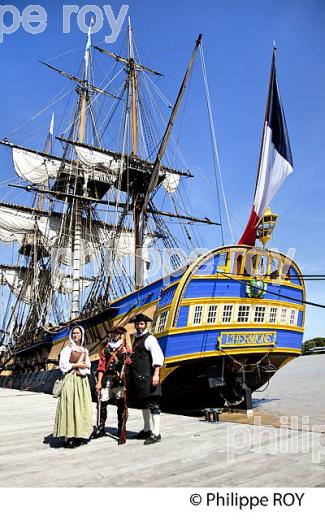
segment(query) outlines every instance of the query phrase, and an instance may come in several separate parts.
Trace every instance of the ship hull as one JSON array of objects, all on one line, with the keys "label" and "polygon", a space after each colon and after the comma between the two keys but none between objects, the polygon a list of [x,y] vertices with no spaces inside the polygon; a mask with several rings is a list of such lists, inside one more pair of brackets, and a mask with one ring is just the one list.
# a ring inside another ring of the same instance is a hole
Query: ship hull
[{"label": "ship hull", "polygon": [[[177,411],[225,405],[245,408],[249,406],[247,388],[250,393],[264,386],[280,367],[301,354],[303,335],[305,290],[298,266],[292,263],[290,270],[277,279],[271,271],[267,271],[264,280],[268,281],[262,294],[248,294],[247,286],[250,279],[245,272],[245,260],[248,254],[252,254],[252,248],[244,246],[232,246],[211,251],[183,270],[170,276],[168,280],[163,278],[115,301],[108,307],[79,320],[86,330],[86,344],[89,349],[92,363],[92,371],[95,373],[101,350],[106,343],[109,329],[113,326],[122,325],[127,328],[127,343],[132,345],[134,328],[129,322],[132,315],[138,312],[143,312],[153,319],[152,330],[159,342],[165,357],[165,363],[161,371],[163,394],[162,408],[167,411]],[[23,347],[8,359],[0,377],[0,386],[36,391],[51,392],[54,382],[59,375],[58,364],[59,353],[68,340],[69,326],[45,335],[43,341]],[[263,250],[254,249],[254,261],[258,267],[261,258],[270,254]],[[279,257],[280,272],[286,261],[284,255]],[[131,396],[130,405],[136,405]],[[93,375],[90,386],[94,387]],[[237,270],[234,274],[234,264]]]},{"label": "ship hull", "polygon": [[[214,358],[186,361],[176,367],[162,384],[163,395],[161,405],[163,411],[170,412],[183,412],[201,409],[208,407],[220,407],[229,406],[241,409],[246,408],[245,396],[242,391],[242,381],[240,372],[234,370],[234,363],[226,363],[223,368],[223,361],[219,356]],[[54,369],[20,374],[10,374],[6,376],[0,376],[0,387],[34,392],[51,393],[55,381],[60,375],[60,369]],[[245,382],[252,392],[264,386],[279,368],[297,356],[293,354],[289,355],[282,353],[269,356],[270,365],[264,365],[260,371],[254,370],[246,373]],[[256,354],[249,356],[239,356],[235,358],[238,363],[257,363],[260,357]],[[94,375],[89,376],[94,402],[95,396],[94,390],[95,382]],[[131,396],[130,407],[136,407],[137,403]],[[92,362],[92,372],[95,373],[98,362]]]}]

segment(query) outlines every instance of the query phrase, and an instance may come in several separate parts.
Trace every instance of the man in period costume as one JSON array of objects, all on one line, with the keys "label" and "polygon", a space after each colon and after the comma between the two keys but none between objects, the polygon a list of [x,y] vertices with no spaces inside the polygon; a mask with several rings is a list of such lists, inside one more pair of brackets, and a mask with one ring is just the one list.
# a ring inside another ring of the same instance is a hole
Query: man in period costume
[{"label": "man in period costume", "polygon": [[96,392],[101,394],[100,423],[99,429],[96,433],[96,437],[105,435],[105,425],[107,417],[107,405],[111,402],[116,402],[117,407],[118,429],[118,436],[120,436],[123,418],[124,409],[125,405],[124,401],[125,393],[125,388],[121,373],[124,363],[129,361],[129,357],[126,346],[124,335],[127,330],[122,327],[116,327],[110,331],[109,339],[107,345],[102,351],[97,371],[97,377]]},{"label": "man in period costume", "polygon": [[161,441],[160,428],[160,408],[161,386],[159,381],[160,375],[160,369],[164,361],[164,357],[162,351],[156,338],[150,334],[147,328],[147,323],[152,320],[143,314],[138,314],[129,320],[135,325],[136,331],[133,344],[132,352],[132,362],[129,373],[131,386],[133,386],[135,395],[138,400],[142,410],[144,422],[143,430],[138,433],[136,439],[144,439],[144,444],[146,445],[155,443]]}]

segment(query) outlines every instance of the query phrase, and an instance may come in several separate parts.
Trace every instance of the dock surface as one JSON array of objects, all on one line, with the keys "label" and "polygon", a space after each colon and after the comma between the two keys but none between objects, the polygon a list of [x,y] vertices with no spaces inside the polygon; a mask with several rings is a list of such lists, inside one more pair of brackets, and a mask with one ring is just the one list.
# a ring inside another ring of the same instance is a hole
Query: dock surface
[{"label": "dock surface", "polygon": [[203,418],[168,414],[162,414],[161,421],[162,442],[154,445],[144,446],[142,441],[132,438],[142,427],[142,413],[137,410],[130,410],[127,426],[128,438],[126,445],[118,446],[116,438],[116,409],[110,406],[107,424],[107,436],[90,442],[77,449],[69,450],[64,448],[51,436],[57,402],[51,395],[4,389],[0,389],[0,487],[229,487],[296,486],[325,487],[325,411],[324,407],[325,373],[325,354],[299,358],[281,369],[273,378],[266,392],[254,395],[254,401],[257,406],[253,418],[264,413],[268,416],[290,415],[309,417],[297,425],[288,423],[288,427],[261,426],[227,421],[227,413],[219,423],[207,423]]}]

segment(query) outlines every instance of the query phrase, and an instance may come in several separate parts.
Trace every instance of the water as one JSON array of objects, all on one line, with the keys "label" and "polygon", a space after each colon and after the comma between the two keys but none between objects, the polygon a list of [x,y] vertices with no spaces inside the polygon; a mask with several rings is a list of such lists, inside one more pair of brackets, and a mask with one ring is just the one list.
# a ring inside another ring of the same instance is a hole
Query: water
[{"label": "water", "polygon": [[253,406],[256,411],[277,416],[296,416],[309,418],[310,425],[323,425],[325,428],[325,408],[324,404],[325,394],[325,354],[319,354],[317,355],[302,356],[292,361],[282,368],[273,376],[267,389],[262,392],[255,392],[253,395]]}]

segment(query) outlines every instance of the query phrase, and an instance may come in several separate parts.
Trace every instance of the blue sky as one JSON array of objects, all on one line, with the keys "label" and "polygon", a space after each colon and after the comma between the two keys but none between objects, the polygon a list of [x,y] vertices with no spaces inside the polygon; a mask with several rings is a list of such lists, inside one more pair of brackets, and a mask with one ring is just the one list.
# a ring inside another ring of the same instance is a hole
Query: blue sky
[{"label": "blue sky", "polygon": [[[249,215],[255,183],[273,41],[277,43],[277,71],[293,154],[294,171],[272,203],[272,210],[280,215],[271,245],[285,252],[290,248],[296,248],[295,258],[304,273],[324,273],[325,238],[324,234],[325,216],[323,206],[325,188],[325,2],[321,0],[254,0],[174,1],[154,2],[147,0],[126,1],[140,52],[146,65],[162,71],[165,75],[157,85],[174,102],[196,36],[202,31],[223,178],[235,236],[238,240]],[[1,74],[0,137],[6,136],[46,105],[65,85],[64,80],[37,63],[39,59],[53,59],[52,64],[77,73],[85,43],[85,37],[72,17],[70,34],[62,34],[62,6],[69,2],[39,2],[47,12],[47,29],[40,35],[30,35],[21,28],[12,35],[4,36],[4,41],[0,46]],[[204,104],[203,85],[197,61],[184,117],[182,141],[189,152],[189,160],[195,162],[213,182],[212,159],[207,116]],[[200,178],[193,181],[195,197],[191,196],[193,211],[217,219],[215,195],[211,196],[211,187]],[[325,310],[311,308],[307,309],[306,337],[325,336],[324,323]],[[324,282],[310,282],[307,286],[307,299],[324,304]],[[0,183],[14,175],[9,156],[2,148],[0,162]],[[220,233],[209,227],[205,232],[206,245],[211,248],[220,244]],[[40,148],[44,143],[44,134],[36,132],[34,140],[28,141],[28,134],[16,133],[24,143]],[[94,42],[103,44],[104,37],[112,33],[106,19],[102,29],[94,37]],[[125,21],[121,34],[115,43],[106,47],[119,53],[126,29]],[[92,2],[100,7],[109,3],[117,16],[121,2]],[[4,184],[0,184],[0,199],[13,197]],[[37,121],[45,130],[50,111]],[[21,12],[29,3],[16,1],[15,5]],[[225,225],[226,243],[231,241]],[[88,2],[77,2],[81,8]]]}]

